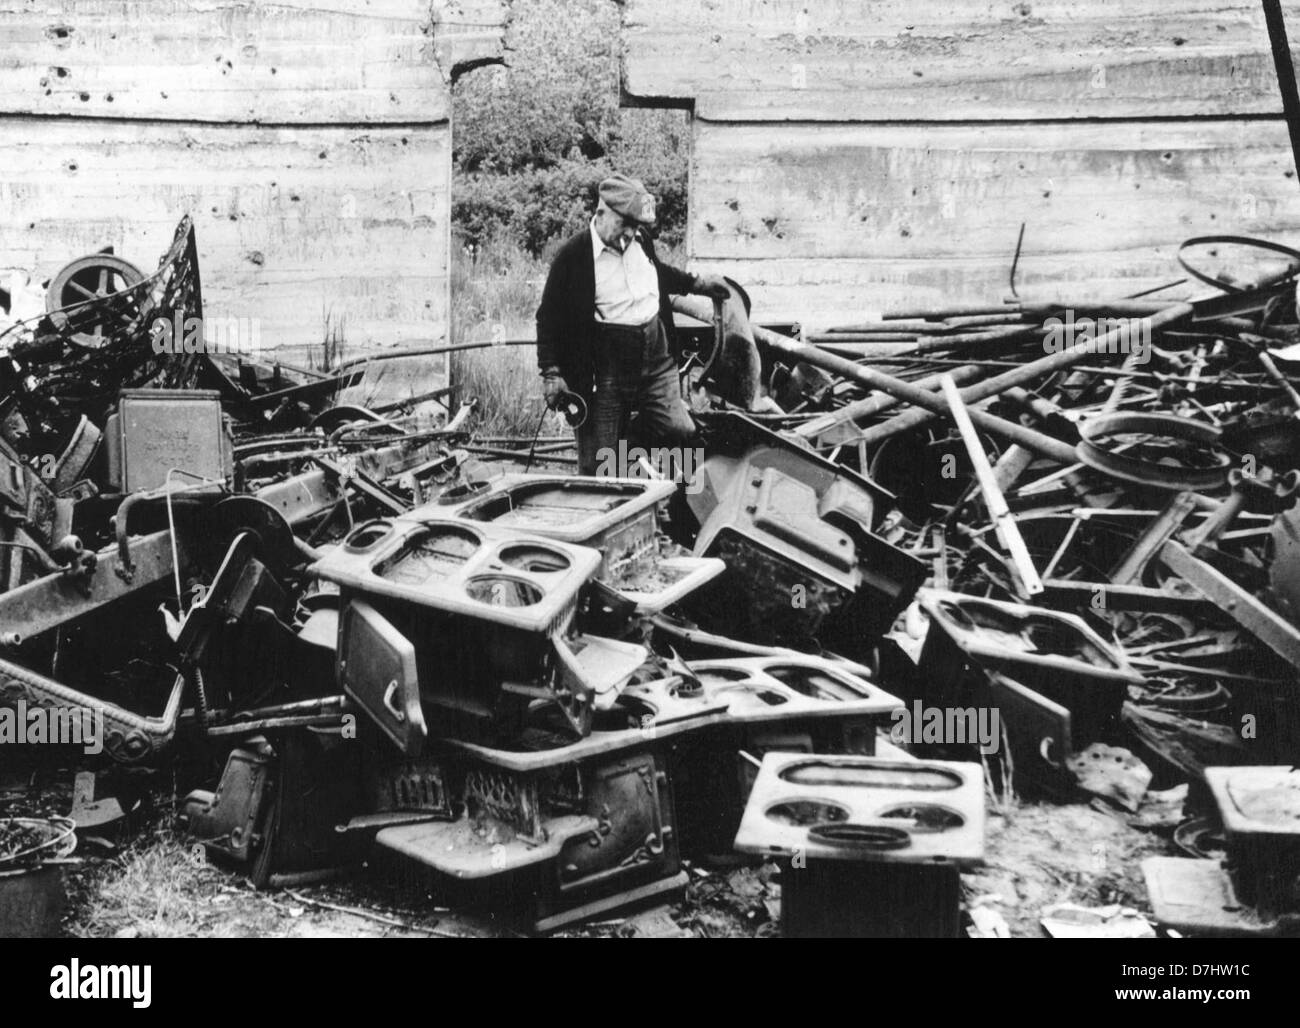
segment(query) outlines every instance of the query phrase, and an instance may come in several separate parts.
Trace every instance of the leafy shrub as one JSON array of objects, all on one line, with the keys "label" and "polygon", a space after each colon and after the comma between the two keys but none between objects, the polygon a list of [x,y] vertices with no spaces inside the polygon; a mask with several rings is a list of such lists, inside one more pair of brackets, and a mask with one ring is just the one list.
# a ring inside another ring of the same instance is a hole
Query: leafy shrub
[{"label": "leafy shrub", "polygon": [[599,180],[616,170],[642,179],[658,200],[659,236],[670,245],[680,244],[686,213],[686,119],[683,112],[619,108],[619,63],[615,45],[619,37],[620,7],[609,0],[515,0],[506,39],[507,67],[486,67],[459,77],[453,90],[454,161],[453,220],[460,240],[474,251],[496,238],[514,239],[532,255],[540,255],[549,242],[578,230],[590,216]]}]

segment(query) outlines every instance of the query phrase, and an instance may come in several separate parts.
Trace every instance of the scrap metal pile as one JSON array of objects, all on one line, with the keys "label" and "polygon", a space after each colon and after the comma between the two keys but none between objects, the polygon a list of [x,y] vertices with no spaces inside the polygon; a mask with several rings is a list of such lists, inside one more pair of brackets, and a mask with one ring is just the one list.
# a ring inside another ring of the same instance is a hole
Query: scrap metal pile
[{"label": "scrap metal pile", "polygon": [[[928,578],[906,616],[879,642],[874,657],[847,648],[916,714],[908,724],[914,754],[974,756],[935,724],[935,747],[917,726],[930,713],[997,710],[1002,738],[980,741],[992,788],[1063,801],[1089,794],[1136,812],[1146,790],[1191,783],[1188,816],[1173,838],[1184,857],[1153,857],[1143,865],[1155,921],[1192,934],[1292,934],[1300,908],[1300,867],[1294,842],[1300,810],[1299,577],[1300,396],[1291,379],[1300,362],[1295,283],[1300,255],[1275,243],[1204,236],[1182,245],[1179,263],[1204,288],[1193,303],[1139,299],[1017,303],[979,309],[910,312],[793,341],[757,328],[750,333],[766,352],[768,392],[787,413],[766,421],[898,497],[880,533],[889,544],[928,563]],[[1251,247],[1287,257],[1281,270],[1262,268],[1253,284],[1201,271],[1191,258],[1243,259]]]},{"label": "scrap metal pile", "polygon": [[[985,792],[1068,801],[1092,794],[1134,810],[1148,786],[1190,781],[1202,828],[1179,836],[1204,859],[1163,859],[1146,868],[1157,919],[1185,931],[1285,931],[1300,902],[1289,842],[1300,806],[1295,705],[1300,401],[1285,370],[1299,336],[1293,267],[1250,289],[1226,284],[1208,300],[1003,305],[994,311],[920,312],[803,341],[751,325],[739,290],[689,361],[703,460],[689,480],[532,473],[472,456],[468,403],[436,425],[410,409],[442,389],[375,411],[337,402],[365,367],[320,374],[201,353],[160,357],[147,343],[151,320],[201,309],[192,229],[185,221],[156,275],[40,317],[6,339],[0,391],[0,703],[103,710],[107,750],[118,763],[172,767],[193,789],[178,814],[196,841],[262,886],[302,882],[390,859],[428,871],[457,903],[497,905],[544,932],[684,889],[688,861],[782,858],[782,926],[788,935],[956,936],[962,933],[960,871],[983,860]],[[920,730],[929,712],[998,711],[996,739]],[[1221,818],[1227,855],[1206,850]],[[1104,329],[1061,342],[1084,318]]]}]

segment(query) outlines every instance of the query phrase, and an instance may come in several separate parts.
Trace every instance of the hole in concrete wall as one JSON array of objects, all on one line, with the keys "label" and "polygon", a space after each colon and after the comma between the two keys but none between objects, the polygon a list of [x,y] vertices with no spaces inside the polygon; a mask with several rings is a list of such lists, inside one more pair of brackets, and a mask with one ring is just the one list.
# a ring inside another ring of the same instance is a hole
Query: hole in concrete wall
[{"label": "hole in concrete wall", "polygon": [[474,246],[504,234],[538,257],[550,244],[580,228],[594,200],[597,182],[613,168],[642,179],[658,201],[660,240],[671,249],[679,248],[685,224],[689,115],[683,108],[624,106],[620,80],[621,5],[609,0],[513,0],[503,62],[458,67],[453,83],[453,149],[456,229]]},{"label": "hole in concrete wall", "polygon": [[[623,106],[620,78],[621,5],[611,0],[513,0],[504,42],[504,61],[460,68],[453,79],[453,128],[451,336],[452,343],[534,338],[533,321],[550,258],[564,239],[584,228],[595,206],[597,183],[614,169],[641,179],[657,199],[659,256],[677,265],[683,264],[690,126],[688,110]],[[496,422],[483,429],[505,434],[534,433],[541,408],[531,401],[538,394],[535,363],[514,346],[453,355],[452,378],[469,394],[515,401],[486,403]]]}]

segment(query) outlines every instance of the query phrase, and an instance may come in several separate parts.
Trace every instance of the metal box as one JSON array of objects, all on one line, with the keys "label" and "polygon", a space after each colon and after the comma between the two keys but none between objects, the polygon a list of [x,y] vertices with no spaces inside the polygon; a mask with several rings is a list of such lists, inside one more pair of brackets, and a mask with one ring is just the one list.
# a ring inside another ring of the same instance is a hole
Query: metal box
[{"label": "metal box", "polygon": [[1226,854],[1223,860],[1152,857],[1143,862],[1143,870],[1155,917],[1161,924],[1188,933],[1211,936],[1248,936],[1295,934],[1291,924],[1300,908],[1300,769],[1284,766],[1206,767],[1205,779],[1223,824]]},{"label": "metal box", "polygon": [[573,612],[579,591],[601,564],[597,551],[491,525],[470,525],[458,520],[404,517],[367,522],[353,530],[340,545],[311,567],[313,573],[348,590],[490,622],[529,633],[544,635],[562,628]]},{"label": "metal box", "polygon": [[1018,604],[1002,602],[938,590],[922,590],[917,599],[932,621],[919,660],[920,673],[934,690],[926,699],[941,705],[949,699],[959,706],[968,701],[967,690],[983,688],[984,671],[998,671],[1070,712],[1072,743],[1079,748],[1105,737],[1114,729],[1129,686],[1145,680],[1128,662],[1123,654],[1075,615]]},{"label": "metal box", "polygon": [[462,816],[455,821],[386,827],[377,834],[377,845],[474,888],[470,890],[480,901],[526,909],[531,929],[543,933],[652,897],[681,891],[686,881],[681,869],[670,784],[665,757],[643,737],[612,748],[591,739],[547,753],[507,753],[466,745],[456,746],[469,756],[460,760]]},{"label": "metal box", "polygon": [[415,510],[411,516],[452,517],[509,528],[600,550],[603,559],[597,577],[644,613],[659,611],[723,572],[722,561],[686,556],[664,558],[660,555],[657,507],[675,494],[674,482],[641,479],[531,474],[507,474],[483,491],[447,504],[440,501]]},{"label": "metal box", "polygon": [[453,517],[552,538],[602,551],[601,578],[616,573],[619,565],[652,547],[657,529],[656,506],[673,495],[676,486],[669,481],[583,476],[563,476],[532,474],[511,474],[491,483],[487,491],[451,505],[432,504],[412,512],[412,516]]},{"label": "metal box", "polygon": [[1263,915],[1300,912],[1300,768],[1282,766],[1206,767],[1205,777],[1223,825],[1227,847],[1228,861],[1239,896]]},{"label": "metal box", "polygon": [[64,865],[48,863],[31,868],[0,869],[0,936],[8,939],[60,937],[62,928],[61,922],[67,907],[67,898],[64,883]]},{"label": "metal box", "polygon": [[172,476],[172,485],[194,485],[196,476],[218,482],[230,481],[233,471],[233,445],[221,408],[219,392],[211,390],[138,389],[121,391],[117,411],[109,417],[105,434],[110,488],[126,493],[155,490],[166,485],[169,471],[176,468],[188,474]]},{"label": "metal box", "polygon": [[[438,708],[438,717],[424,710],[430,734],[514,732],[532,700],[557,700],[578,736],[586,733],[593,707],[613,701],[617,687],[645,657],[643,648],[568,637],[581,591],[602,561],[598,551],[493,525],[451,520],[396,518],[363,523],[311,568],[317,576],[340,585],[344,614],[340,621],[340,661],[348,661],[359,621],[346,613],[358,599],[369,607],[365,620],[389,641],[406,639],[413,648],[421,703]],[[399,682],[387,704],[388,681],[352,681],[352,691],[378,714],[387,734],[411,753],[416,752],[418,728],[413,732],[409,685]]]},{"label": "metal box", "polygon": [[[887,730],[902,701],[834,661],[812,656],[792,655],[689,662],[697,680],[676,685],[672,699],[680,706],[695,695],[698,703],[724,709],[714,735],[697,743],[690,741],[674,749],[674,779],[682,784],[677,802],[684,852],[717,856],[729,852],[755,779],[755,762],[771,751],[875,755],[878,731]],[[619,703],[644,705],[644,723],[656,727],[675,715],[662,698],[669,684],[661,681],[627,687]]]},{"label": "metal box", "polygon": [[[834,661],[809,655],[737,658],[689,662],[689,667],[698,677],[705,696],[727,702],[730,722],[754,726],[778,723],[784,726],[834,719],[850,732],[847,722],[852,722],[854,731],[863,735],[862,746],[873,747],[875,730],[888,726],[895,711],[903,709],[902,701],[860,676],[850,673]],[[851,746],[850,735],[840,737],[840,746]]]},{"label": "metal box", "polygon": [[780,875],[782,936],[789,938],[961,938],[961,888],[959,871],[950,865],[935,867],[901,864],[863,866],[825,861],[809,861],[806,867],[795,868],[785,861]]},{"label": "metal box", "polygon": [[1214,937],[1249,937],[1275,935],[1279,927],[1277,919],[1261,916],[1240,896],[1234,877],[1219,860],[1173,857],[1149,857],[1141,865],[1154,918],[1161,925],[1187,934]]},{"label": "metal box", "polygon": [[700,525],[693,553],[721,558],[728,568],[716,581],[694,596],[691,606],[698,620],[721,633],[766,643],[774,639],[805,639],[827,633],[851,646],[867,641],[884,631],[909,601],[928,571],[923,564],[875,534],[875,526],[893,496],[868,480],[756,427],[758,444],[733,452],[716,452],[702,465],[702,487],[687,500]]},{"label": "metal box", "polygon": [[899,762],[849,755],[769,753],[764,757],[736,839],[736,850],[760,855],[803,856],[810,860],[888,863],[945,863],[976,867],[984,859],[984,775],[980,764],[933,761]]},{"label": "metal box", "polygon": [[951,937],[960,934],[960,868],[982,864],[984,843],[984,777],[979,764],[930,761],[904,762],[853,756],[768,753],[764,758],[734,843],[737,851],[778,858],[782,868],[782,926],[790,936]]}]

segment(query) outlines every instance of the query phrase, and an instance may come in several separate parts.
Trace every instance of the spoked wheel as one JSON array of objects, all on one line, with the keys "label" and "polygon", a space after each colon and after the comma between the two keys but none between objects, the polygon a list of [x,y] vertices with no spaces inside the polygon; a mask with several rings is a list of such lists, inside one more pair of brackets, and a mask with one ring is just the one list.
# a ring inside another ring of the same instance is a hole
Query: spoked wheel
[{"label": "spoked wheel", "polygon": [[1094,416],[1081,424],[1077,455],[1081,463],[1114,478],[1156,488],[1178,491],[1218,488],[1227,482],[1231,457],[1218,446],[1222,432],[1217,427],[1173,415],[1132,412],[1116,412]]},{"label": "spoked wheel", "polygon": [[[125,290],[144,280],[145,274],[130,262],[110,254],[92,254],[73,261],[64,267],[51,281],[47,291],[47,312],[102,299]],[[132,324],[134,310],[113,311],[105,309],[102,318],[94,320],[69,337],[78,345],[91,349],[99,349],[115,332]]]}]

